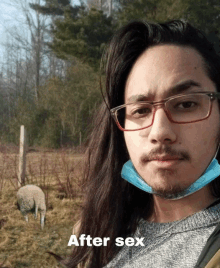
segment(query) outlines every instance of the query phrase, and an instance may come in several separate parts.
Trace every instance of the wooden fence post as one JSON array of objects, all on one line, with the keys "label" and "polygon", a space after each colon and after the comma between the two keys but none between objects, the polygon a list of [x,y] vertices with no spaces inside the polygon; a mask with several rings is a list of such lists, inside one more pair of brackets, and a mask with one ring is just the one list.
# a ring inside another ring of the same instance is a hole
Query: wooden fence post
[{"label": "wooden fence post", "polygon": [[82,142],[82,134],[80,130],[80,132],[79,135],[80,133],[79,138],[79,144],[81,148]]},{"label": "wooden fence post", "polygon": [[22,126],[21,124],[20,131],[20,138],[19,155],[19,166],[18,183],[18,187],[25,185],[25,181],[26,163],[26,131],[23,124]]}]

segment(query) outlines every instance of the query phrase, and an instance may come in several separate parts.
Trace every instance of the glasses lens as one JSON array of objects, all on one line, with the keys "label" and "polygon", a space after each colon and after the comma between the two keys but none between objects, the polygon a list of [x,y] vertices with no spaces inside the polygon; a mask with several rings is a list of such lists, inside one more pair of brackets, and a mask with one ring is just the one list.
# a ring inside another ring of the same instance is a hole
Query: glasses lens
[{"label": "glasses lens", "polygon": [[122,108],[117,111],[117,118],[120,125],[123,129],[128,130],[133,130],[138,129],[149,126],[151,125],[153,117],[153,106],[150,104],[142,102],[137,102],[139,103],[129,104]]},{"label": "glasses lens", "polygon": [[174,98],[166,102],[166,107],[169,112],[171,117],[174,122],[179,123],[185,123],[200,120],[206,118],[209,114],[211,103],[209,96],[208,96],[204,94],[191,94],[183,96]]}]

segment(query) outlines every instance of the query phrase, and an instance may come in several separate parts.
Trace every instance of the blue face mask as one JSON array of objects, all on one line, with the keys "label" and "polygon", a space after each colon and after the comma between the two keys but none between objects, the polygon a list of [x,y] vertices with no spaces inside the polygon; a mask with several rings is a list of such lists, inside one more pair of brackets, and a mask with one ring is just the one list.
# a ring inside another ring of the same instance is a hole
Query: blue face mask
[{"label": "blue face mask", "polygon": [[[199,178],[185,190],[181,192],[166,198],[168,199],[177,200],[175,199],[180,199],[193,193],[201,189],[220,175],[220,166],[216,158],[214,158],[206,170],[202,175],[200,178]],[[136,171],[130,159],[129,161],[125,163],[122,169],[121,176],[126,180],[140,189],[146,192],[153,194],[157,194],[139,175]]]}]

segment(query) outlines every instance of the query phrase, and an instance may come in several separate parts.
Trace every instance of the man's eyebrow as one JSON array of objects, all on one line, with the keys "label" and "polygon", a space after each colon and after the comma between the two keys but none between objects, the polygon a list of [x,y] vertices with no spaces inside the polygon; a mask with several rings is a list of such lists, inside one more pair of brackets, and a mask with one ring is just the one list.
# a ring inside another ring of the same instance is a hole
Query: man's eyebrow
[{"label": "man's eyebrow", "polygon": [[[201,88],[202,87],[201,84],[195,81],[191,80],[185,80],[187,81],[183,81],[172,87],[168,89],[167,93],[167,97],[183,93],[192,87],[197,87]],[[148,94],[142,94],[132,95],[132,96],[128,98],[128,102],[146,101],[153,98],[152,93]]]}]

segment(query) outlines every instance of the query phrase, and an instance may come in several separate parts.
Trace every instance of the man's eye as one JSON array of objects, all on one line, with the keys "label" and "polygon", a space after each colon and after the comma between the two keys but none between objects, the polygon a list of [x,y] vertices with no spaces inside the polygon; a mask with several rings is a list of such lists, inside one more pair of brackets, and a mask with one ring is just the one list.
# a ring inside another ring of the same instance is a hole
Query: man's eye
[{"label": "man's eye", "polygon": [[188,109],[195,108],[198,104],[195,102],[190,101],[187,101],[183,102],[176,104],[175,108],[178,109]]},{"label": "man's eye", "polygon": [[148,107],[144,107],[142,108],[138,108],[133,110],[131,114],[132,114],[132,116],[136,117],[140,117],[145,116],[151,114],[152,110]]}]

